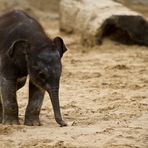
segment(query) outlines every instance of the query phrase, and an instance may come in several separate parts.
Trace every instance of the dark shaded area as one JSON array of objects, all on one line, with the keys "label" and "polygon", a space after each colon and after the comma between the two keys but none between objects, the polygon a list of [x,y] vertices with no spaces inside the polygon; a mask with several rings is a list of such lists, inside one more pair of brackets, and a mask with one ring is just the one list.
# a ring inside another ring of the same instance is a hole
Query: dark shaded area
[{"label": "dark shaded area", "polygon": [[148,23],[143,17],[139,16],[135,16],[129,15],[131,16],[125,15],[113,15],[113,16],[105,20],[101,26],[97,35],[96,36],[97,40],[97,44],[101,43],[104,38],[106,37],[110,38],[110,39],[121,43],[130,45],[135,44],[148,46]]}]

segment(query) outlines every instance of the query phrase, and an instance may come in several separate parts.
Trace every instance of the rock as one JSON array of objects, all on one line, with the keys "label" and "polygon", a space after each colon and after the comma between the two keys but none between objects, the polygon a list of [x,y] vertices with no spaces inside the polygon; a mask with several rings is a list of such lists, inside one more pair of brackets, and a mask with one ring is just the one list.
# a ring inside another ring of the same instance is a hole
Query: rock
[{"label": "rock", "polygon": [[98,37],[99,33],[98,32],[102,25],[104,21],[110,18],[112,18],[113,14],[114,16],[116,15],[120,17],[120,15],[125,15],[136,16],[141,15],[125,7],[121,4],[115,2],[111,0],[65,0],[61,0],[60,5],[60,30],[69,33],[76,33],[80,35],[81,37],[82,44],[85,45],[93,46],[97,44],[98,44]]}]

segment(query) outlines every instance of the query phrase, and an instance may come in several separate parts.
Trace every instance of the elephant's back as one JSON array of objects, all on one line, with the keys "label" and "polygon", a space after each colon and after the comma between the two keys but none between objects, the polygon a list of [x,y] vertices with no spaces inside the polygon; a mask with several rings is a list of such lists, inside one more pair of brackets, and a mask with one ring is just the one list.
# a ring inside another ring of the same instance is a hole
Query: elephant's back
[{"label": "elephant's back", "polygon": [[33,18],[27,15],[24,11],[19,10],[15,10],[1,16],[0,19],[0,52],[5,51],[11,46],[14,41],[21,39],[30,40],[36,31],[37,32],[44,32],[44,31],[40,24]]}]

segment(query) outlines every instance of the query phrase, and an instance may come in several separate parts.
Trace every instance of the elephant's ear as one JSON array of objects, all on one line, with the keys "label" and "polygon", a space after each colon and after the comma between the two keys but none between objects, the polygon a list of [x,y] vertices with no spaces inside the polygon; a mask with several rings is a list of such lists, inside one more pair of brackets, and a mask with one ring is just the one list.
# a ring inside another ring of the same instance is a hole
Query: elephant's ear
[{"label": "elephant's ear", "polygon": [[29,53],[28,52],[29,47],[30,49],[30,45],[28,41],[20,39],[21,40],[17,40],[13,42],[8,50],[8,55],[11,57],[13,57],[16,52],[23,52],[25,54]]},{"label": "elephant's ear", "polygon": [[62,38],[58,37],[56,37],[56,39],[55,37],[53,41],[56,49],[57,50],[58,50],[60,54],[61,58],[63,55],[67,50],[67,49]]}]

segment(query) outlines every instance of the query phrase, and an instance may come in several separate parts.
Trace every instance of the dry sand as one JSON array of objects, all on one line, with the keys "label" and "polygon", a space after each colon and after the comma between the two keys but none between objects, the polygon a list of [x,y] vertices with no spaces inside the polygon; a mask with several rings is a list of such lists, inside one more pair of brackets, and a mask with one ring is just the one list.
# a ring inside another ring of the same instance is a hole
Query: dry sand
[{"label": "dry sand", "polygon": [[[70,35],[60,34],[63,38],[69,49],[62,59],[63,65],[63,73],[61,78],[60,97],[61,108],[64,119],[68,122],[69,126],[60,128],[55,122],[49,96],[46,94],[40,117],[41,118],[42,126],[37,126],[31,127],[23,125],[24,114],[28,99],[28,88],[27,84],[18,93],[19,113],[20,115],[21,125],[17,126],[10,126],[0,125],[0,148],[33,148],[68,147],[113,148],[148,148],[148,48],[140,46],[128,46],[115,43],[108,40],[105,41],[102,46],[91,48],[83,47],[79,44],[79,40],[78,36]],[[49,35],[53,37],[59,35],[58,26],[58,14],[45,14],[43,18],[40,20]]]}]

